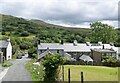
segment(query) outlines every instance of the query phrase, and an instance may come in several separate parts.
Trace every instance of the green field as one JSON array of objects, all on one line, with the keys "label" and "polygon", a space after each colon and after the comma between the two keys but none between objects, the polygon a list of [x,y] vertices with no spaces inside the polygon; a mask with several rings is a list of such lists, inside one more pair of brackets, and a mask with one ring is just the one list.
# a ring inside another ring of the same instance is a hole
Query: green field
[{"label": "green field", "polygon": [[118,81],[118,68],[117,67],[115,68],[110,67],[98,66],[88,66],[74,65],[65,65],[64,68],[64,78],[66,82],[68,79],[68,68],[70,68],[71,74],[71,81],[80,81],[80,72],[82,71],[84,74],[84,80],[87,81]]}]

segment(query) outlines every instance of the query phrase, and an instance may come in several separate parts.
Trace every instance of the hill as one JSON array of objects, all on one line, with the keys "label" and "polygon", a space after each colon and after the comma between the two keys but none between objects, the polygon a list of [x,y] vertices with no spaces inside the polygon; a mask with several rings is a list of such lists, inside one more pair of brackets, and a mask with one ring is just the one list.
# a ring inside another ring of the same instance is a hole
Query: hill
[{"label": "hill", "polygon": [[[73,28],[60,26],[47,23],[43,21],[34,19],[28,20],[29,19],[20,18],[9,15],[5,15],[1,14],[2,16],[2,35],[6,35],[10,36],[8,35],[19,37],[24,37],[33,35],[37,35],[41,40],[46,39],[46,42],[53,42],[55,41],[53,40],[58,40],[54,42],[57,42],[61,39],[64,39],[66,43],[67,42],[72,42],[73,40],[74,39],[78,39],[78,40],[78,42],[84,42],[84,39],[87,35],[89,38],[90,33],[90,29],[80,28]],[[68,37],[69,35],[69,39]],[[78,38],[80,38],[79,40]],[[50,41],[47,41],[48,40]]]}]

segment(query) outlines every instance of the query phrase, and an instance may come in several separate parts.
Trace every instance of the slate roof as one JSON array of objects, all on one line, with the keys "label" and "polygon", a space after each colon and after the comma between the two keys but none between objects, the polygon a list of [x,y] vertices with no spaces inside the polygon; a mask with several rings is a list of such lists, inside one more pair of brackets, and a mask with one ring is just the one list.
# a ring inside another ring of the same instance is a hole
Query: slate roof
[{"label": "slate roof", "polygon": [[10,42],[8,42],[4,40],[0,40],[0,48],[7,48],[7,47],[9,43]]},{"label": "slate roof", "polygon": [[85,44],[86,43],[77,44],[77,46],[74,46],[73,43],[66,43],[62,45],[63,44],[55,43],[40,43],[42,44],[38,45],[38,49],[47,49],[49,46],[49,49],[62,49],[66,52],[91,52],[90,47]]},{"label": "slate roof", "polygon": [[48,50],[44,51],[46,52],[41,53],[38,57],[40,59],[44,57],[45,55],[51,53],[49,54],[53,54]]},{"label": "slate roof", "polygon": [[84,55],[82,55],[79,59],[83,60],[84,61],[89,61],[87,62],[92,61],[94,60],[89,56],[85,55]]},{"label": "slate roof", "polygon": [[110,53],[116,52],[116,51],[108,49],[95,49],[93,50],[101,53],[105,53],[103,52],[107,53],[105,52]]},{"label": "slate roof", "polygon": [[[89,46],[85,43],[77,43],[77,46],[76,46],[72,43],[66,43],[62,44],[58,43],[42,43],[38,45],[38,49],[48,49],[46,48],[53,49],[57,49],[55,50],[60,49],[61,49],[65,51],[66,52],[91,52],[91,49],[94,50],[101,52],[115,52],[115,51],[120,53],[120,49],[119,49],[114,46],[109,45],[111,44],[105,44],[99,45],[100,44],[96,45],[98,44],[92,44]],[[104,45],[104,49],[103,50],[103,45]],[[109,49],[113,49],[113,51],[111,50]]]}]

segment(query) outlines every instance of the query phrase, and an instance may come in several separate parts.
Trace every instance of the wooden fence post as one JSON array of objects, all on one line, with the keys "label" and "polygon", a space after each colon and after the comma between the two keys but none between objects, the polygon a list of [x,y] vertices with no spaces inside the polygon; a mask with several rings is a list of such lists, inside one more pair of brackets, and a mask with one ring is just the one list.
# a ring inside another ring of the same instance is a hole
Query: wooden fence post
[{"label": "wooden fence post", "polygon": [[70,67],[68,70],[68,83],[70,83]]},{"label": "wooden fence post", "polygon": [[83,71],[82,73],[81,71],[81,83],[84,83]]},{"label": "wooden fence post", "polygon": [[64,82],[64,65],[62,65],[62,78]]}]

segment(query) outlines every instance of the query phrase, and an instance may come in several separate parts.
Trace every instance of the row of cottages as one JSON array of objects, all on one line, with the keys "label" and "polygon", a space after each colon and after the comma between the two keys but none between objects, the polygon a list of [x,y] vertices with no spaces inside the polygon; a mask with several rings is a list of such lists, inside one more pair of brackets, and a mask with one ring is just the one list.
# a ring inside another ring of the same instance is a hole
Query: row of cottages
[{"label": "row of cottages", "polygon": [[63,41],[60,42],[62,43],[40,43],[40,42],[39,40],[38,49],[38,59],[40,59],[46,55],[46,54],[51,53],[60,53],[61,55],[62,56],[67,58],[68,60],[73,61],[80,61],[80,60],[84,61],[89,62],[89,61],[99,63],[97,64],[101,63],[102,59],[113,57],[119,59],[119,56],[120,52],[117,47],[115,47],[112,43],[110,44],[102,44],[102,42],[98,42],[97,44],[89,43],[91,42],[81,43],[77,43],[77,42],[75,39],[73,43],[63,43]]},{"label": "row of cottages", "polygon": [[10,40],[11,39],[6,39],[8,40],[0,40],[0,62],[2,62],[2,60],[8,60],[12,58],[12,46]]}]

